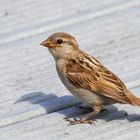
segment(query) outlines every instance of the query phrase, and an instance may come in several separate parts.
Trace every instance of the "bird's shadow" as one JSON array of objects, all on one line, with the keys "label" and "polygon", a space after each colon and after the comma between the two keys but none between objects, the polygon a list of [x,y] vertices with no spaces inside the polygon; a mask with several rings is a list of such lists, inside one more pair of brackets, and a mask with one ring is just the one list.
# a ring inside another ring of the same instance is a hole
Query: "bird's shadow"
[{"label": "bird's shadow", "polygon": [[[56,96],[56,95],[51,93],[46,95],[44,92],[36,92],[32,93],[29,93],[22,96],[16,101],[15,100],[15,104],[22,102],[28,102],[35,105],[36,103],[45,109],[47,114],[55,112],[62,114],[66,117],[77,117],[82,116],[86,113],[85,110],[81,109],[75,107],[74,104],[70,106],[66,106],[64,107],[59,104],[65,104],[65,100],[71,102],[73,100],[77,100],[72,96],[68,96],[68,95],[60,97]],[[123,120],[125,119],[129,121],[129,122],[138,121],[140,120],[140,114],[127,114],[127,112],[123,110],[119,111],[117,107],[113,106],[109,106],[107,109],[107,112],[103,112],[99,114],[94,118],[97,119],[101,119],[106,121],[107,122],[114,120]],[[61,106],[59,107],[57,107],[57,104]],[[79,103],[80,102],[77,102],[77,106]]]}]

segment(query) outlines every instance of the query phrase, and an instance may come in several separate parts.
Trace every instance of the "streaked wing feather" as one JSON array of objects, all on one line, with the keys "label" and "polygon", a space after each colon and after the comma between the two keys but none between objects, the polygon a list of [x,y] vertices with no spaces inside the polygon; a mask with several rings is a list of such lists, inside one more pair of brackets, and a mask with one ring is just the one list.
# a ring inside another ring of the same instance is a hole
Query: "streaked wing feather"
[{"label": "streaked wing feather", "polygon": [[[76,58],[75,61],[76,63],[72,65],[67,69],[67,73],[66,75],[68,79],[71,83],[79,88],[83,88],[88,90],[92,90],[92,91],[104,96],[117,100],[123,103],[127,103],[130,102],[130,101],[125,94],[125,93],[127,90],[127,89],[121,80],[114,74],[106,68],[98,61],[94,58],[92,56],[92,58],[87,55],[84,54],[84,58],[82,63],[81,63],[78,61],[82,59],[80,58]],[[94,63],[93,65],[90,63]],[[87,66],[89,67],[87,70]],[[90,61],[89,63],[87,62]],[[96,65],[95,67],[93,66]]]}]

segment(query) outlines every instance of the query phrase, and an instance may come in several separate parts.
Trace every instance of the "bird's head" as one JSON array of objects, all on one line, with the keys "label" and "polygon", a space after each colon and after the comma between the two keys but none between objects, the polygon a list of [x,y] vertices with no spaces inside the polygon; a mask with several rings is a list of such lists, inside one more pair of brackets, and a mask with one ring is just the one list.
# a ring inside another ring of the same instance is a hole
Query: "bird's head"
[{"label": "bird's head", "polygon": [[78,46],[76,41],[74,37],[66,33],[55,33],[51,35],[47,38],[49,39],[44,40],[40,45],[41,45],[48,48],[51,53],[55,58],[56,59],[61,58],[72,53],[74,51],[78,50]]}]

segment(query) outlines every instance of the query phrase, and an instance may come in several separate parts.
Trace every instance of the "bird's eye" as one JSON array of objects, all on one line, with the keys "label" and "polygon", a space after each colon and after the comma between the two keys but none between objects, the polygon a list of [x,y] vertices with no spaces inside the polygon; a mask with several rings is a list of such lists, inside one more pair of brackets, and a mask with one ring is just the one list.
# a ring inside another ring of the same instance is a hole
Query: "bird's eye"
[{"label": "bird's eye", "polygon": [[63,42],[63,40],[62,39],[58,39],[57,42],[57,44],[62,44]]}]

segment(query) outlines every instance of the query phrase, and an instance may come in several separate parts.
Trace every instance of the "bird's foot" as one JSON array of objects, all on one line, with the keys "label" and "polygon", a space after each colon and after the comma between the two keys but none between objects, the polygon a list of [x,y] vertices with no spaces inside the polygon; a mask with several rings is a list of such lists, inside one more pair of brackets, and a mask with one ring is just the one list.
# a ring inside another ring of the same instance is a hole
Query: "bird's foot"
[{"label": "bird's foot", "polygon": [[94,121],[89,119],[85,120],[73,118],[74,119],[68,118],[64,118],[64,119],[70,123],[67,125],[72,125],[84,123],[82,124],[95,124]]}]

